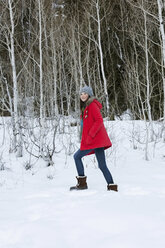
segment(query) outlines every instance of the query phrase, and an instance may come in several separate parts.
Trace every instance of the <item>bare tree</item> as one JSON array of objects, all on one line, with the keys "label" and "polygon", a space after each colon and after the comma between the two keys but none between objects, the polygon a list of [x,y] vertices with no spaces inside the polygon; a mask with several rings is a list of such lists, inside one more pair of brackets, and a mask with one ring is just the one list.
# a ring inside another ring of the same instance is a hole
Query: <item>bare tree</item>
[{"label": "bare tree", "polygon": [[[9,84],[5,76],[3,76],[2,85],[2,89],[6,92],[8,99],[8,103],[10,104],[7,104],[6,100],[2,99],[3,105],[8,111],[11,115],[12,124],[13,130],[13,138],[12,151],[16,151],[18,157],[22,157],[22,140],[21,119],[19,118],[18,103],[19,99],[18,84],[18,74],[16,67],[16,50],[15,46],[16,40],[15,27],[16,27],[19,16],[16,16],[16,12],[17,4],[19,4],[12,0],[9,0],[5,3],[3,3],[4,11],[2,14],[3,19],[1,21],[1,25],[4,25],[2,29],[4,40],[3,38],[2,44],[7,47],[7,49],[10,61],[11,68],[12,74],[11,72],[12,86],[12,92],[11,92]],[[2,75],[4,74],[2,68],[1,71]]]},{"label": "bare tree", "polygon": [[[160,26],[161,40],[162,44],[161,48],[162,62],[162,78],[163,84],[164,100],[164,113],[163,117],[164,121],[164,129],[165,127],[165,77],[164,73],[165,63],[165,33],[164,28],[165,28],[164,26],[163,13],[165,6],[165,1],[164,4],[162,0],[157,0],[158,8],[158,14]],[[164,133],[164,142],[165,140],[165,131]]]}]

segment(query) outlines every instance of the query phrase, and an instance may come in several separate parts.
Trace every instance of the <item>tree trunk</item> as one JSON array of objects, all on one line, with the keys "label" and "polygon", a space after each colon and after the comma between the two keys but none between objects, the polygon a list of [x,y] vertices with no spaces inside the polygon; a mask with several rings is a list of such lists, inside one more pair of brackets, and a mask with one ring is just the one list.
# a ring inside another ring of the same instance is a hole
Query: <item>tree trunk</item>
[{"label": "tree trunk", "polygon": [[39,61],[39,73],[40,91],[40,134],[41,132],[40,139],[40,153],[42,157],[45,155],[43,155],[44,131],[44,121],[45,123],[44,116],[44,106],[43,89],[43,74],[42,65],[43,61],[42,48],[42,12],[41,14],[42,8],[41,10],[42,6],[41,5],[42,1],[38,0],[38,5],[39,23],[39,56],[40,54]]},{"label": "tree trunk", "polygon": [[16,64],[15,56],[14,37],[15,27],[14,20],[14,16],[12,4],[13,2],[12,0],[8,0],[9,9],[10,17],[11,30],[10,33],[10,44],[11,42],[10,49],[10,57],[12,69],[13,83],[13,100],[14,106],[13,121],[12,120],[13,125],[14,143],[14,151],[15,149],[17,153],[17,157],[21,157],[22,155],[22,138],[20,137],[21,133],[20,131],[21,127],[19,123],[18,108],[18,87],[17,83]]},{"label": "tree trunk", "polygon": [[[163,4],[162,0],[157,0],[158,7],[158,11],[160,26],[160,30],[162,42],[162,58],[163,62],[162,65],[163,63],[162,73],[163,85],[164,99],[163,109],[164,111],[163,116],[164,122],[163,120],[164,124],[164,130],[165,128],[165,77],[164,73],[165,63],[165,38],[164,23],[162,15],[163,9]],[[164,133],[164,142],[165,140],[165,131]],[[164,8],[165,6],[165,1],[164,3]]]},{"label": "tree trunk", "polygon": [[103,79],[104,85],[104,90],[106,102],[106,106],[107,116],[109,116],[110,109],[109,105],[109,101],[107,87],[107,82],[104,69],[103,56],[102,46],[101,41],[101,24],[99,6],[99,0],[97,0],[96,6],[97,16],[98,32],[98,44],[100,56],[101,67],[101,71]]}]

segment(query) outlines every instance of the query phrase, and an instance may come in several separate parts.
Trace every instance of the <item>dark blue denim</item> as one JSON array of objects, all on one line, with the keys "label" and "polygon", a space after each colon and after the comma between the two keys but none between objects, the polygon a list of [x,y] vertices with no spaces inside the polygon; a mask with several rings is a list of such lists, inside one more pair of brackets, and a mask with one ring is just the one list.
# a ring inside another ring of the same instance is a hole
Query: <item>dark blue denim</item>
[{"label": "dark blue denim", "polygon": [[93,150],[94,150],[98,163],[99,168],[102,172],[104,176],[106,181],[109,184],[114,184],[112,176],[106,164],[105,157],[105,155],[104,148],[95,148],[97,149],[84,150],[80,150],[80,149],[74,154],[74,158],[77,170],[79,176],[84,176],[84,167],[81,159],[86,155]]}]

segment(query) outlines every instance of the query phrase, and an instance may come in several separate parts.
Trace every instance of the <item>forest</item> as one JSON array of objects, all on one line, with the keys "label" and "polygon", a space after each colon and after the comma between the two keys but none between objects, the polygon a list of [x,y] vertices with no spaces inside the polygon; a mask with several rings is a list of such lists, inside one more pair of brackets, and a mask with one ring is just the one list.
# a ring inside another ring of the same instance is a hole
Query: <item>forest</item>
[{"label": "forest", "polygon": [[[41,137],[44,137],[45,127],[45,120],[55,120],[52,125],[55,133],[59,122],[59,116],[79,116],[79,89],[86,84],[92,87],[95,95],[103,105],[103,116],[111,120],[120,119],[125,110],[129,112],[133,120],[143,120],[152,126],[153,121],[165,122],[165,33],[164,29],[165,13],[165,2],[160,0],[64,0],[1,0],[0,5],[0,116],[11,116],[14,148],[20,146],[22,131],[26,129],[28,119],[35,119],[40,127]],[[41,138],[40,149],[43,142]]]},{"label": "forest", "polygon": [[82,85],[86,84],[93,87],[95,94],[104,105],[104,114],[113,120],[115,115],[120,116],[125,110],[130,109],[134,119],[143,119],[156,120],[164,118],[164,112],[165,102],[164,98],[165,88],[164,70],[165,66],[165,44],[164,23],[165,3],[161,0],[80,0],[67,0],[63,1],[47,0],[2,0],[0,4],[1,13],[0,18],[0,87],[1,115],[11,115],[17,112],[17,116],[28,114],[29,110],[31,115],[36,116],[42,115],[48,117],[59,114],[68,115],[78,110],[79,103],[78,99],[79,89]]}]

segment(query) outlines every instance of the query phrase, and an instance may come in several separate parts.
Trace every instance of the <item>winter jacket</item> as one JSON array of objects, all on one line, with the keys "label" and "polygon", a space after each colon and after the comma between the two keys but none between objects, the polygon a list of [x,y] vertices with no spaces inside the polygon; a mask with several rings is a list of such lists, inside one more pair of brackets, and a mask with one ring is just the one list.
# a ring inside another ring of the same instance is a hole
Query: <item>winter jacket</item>
[{"label": "winter jacket", "polygon": [[[92,97],[88,99],[86,108],[85,108],[83,116],[83,125],[82,136],[81,141],[80,150],[85,150],[98,148],[103,147],[106,149],[112,146],[112,144],[109,138],[104,125],[102,116],[100,111],[102,107],[102,105],[96,98]],[[94,153],[94,151],[93,151],[88,154],[88,155]]]}]

